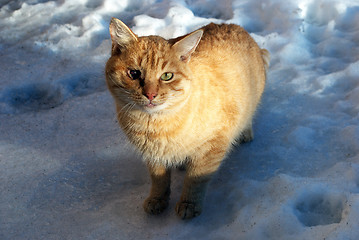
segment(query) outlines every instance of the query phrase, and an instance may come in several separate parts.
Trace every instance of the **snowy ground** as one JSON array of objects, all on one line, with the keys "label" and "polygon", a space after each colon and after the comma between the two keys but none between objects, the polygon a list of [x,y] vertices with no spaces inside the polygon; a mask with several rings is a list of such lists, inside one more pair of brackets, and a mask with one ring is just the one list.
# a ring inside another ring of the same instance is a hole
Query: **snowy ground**
[{"label": "snowy ground", "polygon": [[[268,0],[208,0],[69,0],[57,1],[35,0],[0,0],[0,239],[8,240],[27,239],[246,239],[331,239],[356,240],[359,234],[359,0]],[[119,17],[139,35],[157,34],[169,38],[186,33],[210,22],[223,22],[240,24],[248,30],[261,46],[270,50],[272,58],[266,91],[255,121],[255,140],[234,150],[211,183],[203,215],[191,221],[182,221],[177,218],[173,209],[180,192],[183,173],[179,172],[174,175],[172,197],[169,209],[160,216],[147,216],[142,209],[142,203],[148,193],[150,182],[145,166],[127,143],[116,122],[113,102],[105,87],[103,70],[110,48],[108,25],[111,17]]]}]

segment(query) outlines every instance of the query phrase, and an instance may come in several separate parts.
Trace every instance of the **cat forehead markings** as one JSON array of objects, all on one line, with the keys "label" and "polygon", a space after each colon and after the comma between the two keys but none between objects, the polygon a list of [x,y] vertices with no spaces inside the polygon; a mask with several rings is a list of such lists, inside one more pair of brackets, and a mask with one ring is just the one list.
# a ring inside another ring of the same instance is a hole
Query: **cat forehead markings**
[{"label": "cat forehead markings", "polygon": [[149,70],[154,74],[159,75],[157,74],[163,74],[157,71],[163,71],[167,67],[172,65],[168,64],[171,62],[169,58],[171,52],[171,48],[169,43],[161,37],[155,36],[151,36],[148,38],[142,39],[138,42],[140,51],[137,51],[138,56],[137,63],[141,68]]}]

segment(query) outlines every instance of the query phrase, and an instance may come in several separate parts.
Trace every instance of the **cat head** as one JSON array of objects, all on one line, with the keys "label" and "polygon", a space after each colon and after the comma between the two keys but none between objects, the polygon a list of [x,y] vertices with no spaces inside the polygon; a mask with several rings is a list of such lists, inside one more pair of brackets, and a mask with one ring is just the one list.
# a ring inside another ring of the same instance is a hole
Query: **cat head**
[{"label": "cat head", "polygon": [[124,112],[131,110],[140,110],[149,113],[164,113],[168,111],[176,110],[184,105],[190,93],[192,75],[189,66],[190,59],[202,37],[203,31],[198,30],[184,37],[170,40],[166,40],[158,36],[137,37],[121,20],[113,18],[110,24],[110,33],[112,41],[112,45],[111,56],[106,65],[106,78],[108,87],[119,107],[123,108]]}]

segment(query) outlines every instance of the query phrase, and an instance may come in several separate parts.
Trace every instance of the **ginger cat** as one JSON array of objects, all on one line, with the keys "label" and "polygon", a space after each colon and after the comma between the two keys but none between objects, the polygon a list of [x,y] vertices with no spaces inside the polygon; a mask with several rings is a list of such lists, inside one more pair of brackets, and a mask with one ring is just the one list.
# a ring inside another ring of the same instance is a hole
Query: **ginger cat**
[{"label": "ginger cat", "polygon": [[152,185],[149,197],[144,202],[144,210],[151,214],[160,214],[169,204],[171,168],[185,165],[186,171],[182,195],[175,208],[177,215],[183,219],[193,218],[201,213],[206,187],[211,176],[216,171],[236,140],[245,141],[252,141],[252,119],[264,89],[269,57],[268,51],[260,48],[245,30],[238,25],[210,24],[187,35],[174,39],[166,40],[158,36],[137,37],[121,20],[113,18],[110,24],[110,33],[112,41],[112,53],[106,65],[106,78],[108,87],[115,101],[119,123],[129,140],[139,151],[147,164],[151,177]]}]

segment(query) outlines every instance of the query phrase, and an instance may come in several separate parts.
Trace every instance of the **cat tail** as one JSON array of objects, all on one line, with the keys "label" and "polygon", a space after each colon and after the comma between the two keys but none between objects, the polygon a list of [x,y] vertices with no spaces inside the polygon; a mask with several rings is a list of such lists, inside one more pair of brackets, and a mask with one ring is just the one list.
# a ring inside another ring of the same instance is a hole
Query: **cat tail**
[{"label": "cat tail", "polygon": [[261,49],[261,54],[264,66],[266,71],[268,70],[269,66],[270,59],[270,55],[269,51],[265,49]]}]

